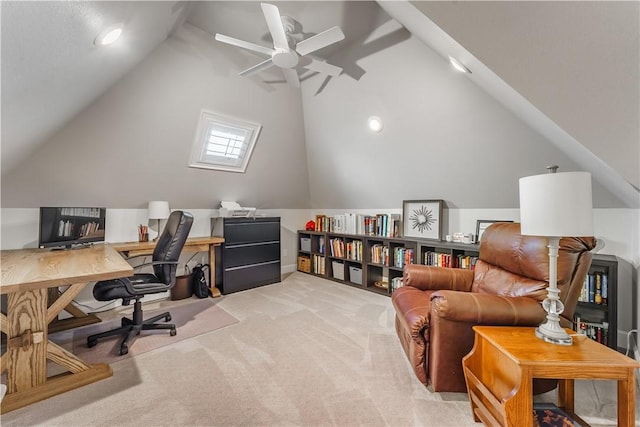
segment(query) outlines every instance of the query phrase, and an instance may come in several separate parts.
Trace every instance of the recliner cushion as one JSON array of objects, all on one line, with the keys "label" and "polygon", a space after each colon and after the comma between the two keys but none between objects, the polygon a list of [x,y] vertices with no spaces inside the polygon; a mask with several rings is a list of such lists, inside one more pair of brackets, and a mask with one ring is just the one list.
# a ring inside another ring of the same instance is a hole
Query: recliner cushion
[{"label": "recliner cushion", "polygon": [[527,296],[535,299],[539,301],[543,301],[547,294],[547,282],[532,279],[515,274],[496,266],[490,264],[479,259],[476,264],[474,275],[474,280],[472,290],[473,293],[484,293],[510,297]]},{"label": "recliner cushion", "polygon": [[[472,292],[488,293],[507,296],[529,296],[541,302],[546,296],[546,289],[549,279],[549,272],[548,239],[544,237],[520,235],[520,223],[494,223],[483,234],[480,244],[480,255],[476,266]],[[577,262],[582,253],[591,249],[595,246],[595,241],[591,236],[582,238],[561,238],[560,248],[557,260],[557,285],[562,291],[574,276]]]}]

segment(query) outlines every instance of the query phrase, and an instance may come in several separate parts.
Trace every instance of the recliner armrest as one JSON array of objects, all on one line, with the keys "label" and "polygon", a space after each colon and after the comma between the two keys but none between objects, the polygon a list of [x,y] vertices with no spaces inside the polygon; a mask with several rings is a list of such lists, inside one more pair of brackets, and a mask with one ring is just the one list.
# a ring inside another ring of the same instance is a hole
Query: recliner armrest
[{"label": "recliner armrest", "polygon": [[473,271],[464,269],[447,268],[414,264],[406,265],[403,272],[403,285],[413,287],[424,291],[429,290],[448,290],[469,292],[471,288],[474,276]]},{"label": "recliner armrest", "polygon": [[521,326],[536,326],[544,321],[546,313],[539,302],[532,298],[526,297],[510,297],[478,293],[449,291],[445,290],[434,292],[431,297],[431,314],[448,320],[462,322],[486,325]]}]

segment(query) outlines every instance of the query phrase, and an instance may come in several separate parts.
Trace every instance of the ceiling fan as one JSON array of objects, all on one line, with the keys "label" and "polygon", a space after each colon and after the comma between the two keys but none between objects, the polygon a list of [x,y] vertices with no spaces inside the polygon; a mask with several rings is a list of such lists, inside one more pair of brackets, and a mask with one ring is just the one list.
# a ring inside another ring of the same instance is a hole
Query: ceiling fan
[{"label": "ceiling fan", "polygon": [[260,3],[273,41],[273,49],[217,33],[215,36],[215,40],[270,56],[266,60],[239,73],[243,76],[248,76],[275,66],[281,68],[287,82],[294,87],[300,87],[300,82],[295,67],[300,64],[307,69],[336,77],[342,72],[342,68],[311,58],[301,58],[307,55],[344,39],[345,37],[341,29],[335,26],[296,44],[294,49],[289,46],[289,39],[295,27],[295,21],[287,16],[281,16],[277,7],[271,4]]}]

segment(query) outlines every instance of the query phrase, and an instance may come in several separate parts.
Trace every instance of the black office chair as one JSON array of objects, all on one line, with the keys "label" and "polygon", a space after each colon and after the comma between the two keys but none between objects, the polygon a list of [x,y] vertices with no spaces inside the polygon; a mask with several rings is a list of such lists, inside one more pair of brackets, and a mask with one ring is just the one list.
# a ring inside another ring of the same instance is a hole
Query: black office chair
[{"label": "black office chair", "polygon": [[125,337],[120,346],[120,355],[126,354],[141,330],[156,329],[169,329],[171,337],[176,335],[176,329],[174,324],[155,324],[162,318],[167,322],[171,321],[170,313],[166,312],[143,321],[143,316],[141,299],[148,294],[166,292],[175,285],[178,260],[192,225],[193,217],[190,213],[181,211],[173,211],[169,217],[166,225],[156,244],[152,257],[152,262],[143,264],[137,267],[153,266],[154,274],[136,274],[130,277],[98,282],[94,285],[93,294],[98,301],[109,301],[122,298],[124,305],[129,305],[130,301],[135,299],[132,319],[122,318],[120,328],[89,336],[86,341],[89,348],[96,345],[99,339],[124,333]]}]

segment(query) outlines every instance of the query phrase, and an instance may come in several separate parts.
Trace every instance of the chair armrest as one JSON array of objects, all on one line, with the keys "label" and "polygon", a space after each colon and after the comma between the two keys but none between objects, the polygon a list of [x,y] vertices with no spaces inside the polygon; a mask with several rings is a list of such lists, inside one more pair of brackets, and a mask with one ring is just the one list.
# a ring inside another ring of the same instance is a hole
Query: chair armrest
[{"label": "chair armrest", "polygon": [[424,291],[429,290],[447,290],[469,292],[473,281],[474,275],[473,271],[464,269],[438,267],[415,264],[406,265],[403,272],[403,286],[411,286]]},{"label": "chair armrest", "polygon": [[133,270],[139,269],[145,267],[159,265],[178,265],[178,261],[171,262],[173,261],[155,261],[151,262],[145,263],[135,266]]},{"label": "chair armrest", "polygon": [[[129,277],[114,279],[114,281],[120,282],[124,287],[128,293],[132,295],[132,296],[137,294],[137,293],[131,280],[134,276],[130,277]],[[129,303],[127,302],[122,305],[128,305]]]},{"label": "chair armrest", "polygon": [[544,321],[546,314],[540,302],[532,298],[526,297],[508,297],[488,294],[448,291],[436,291],[431,295],[432,308],[431,315],[454,321],[487,325],[522,326],[536,326]]}]

